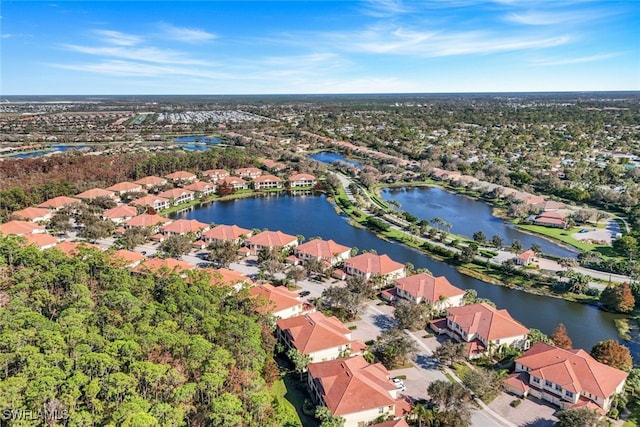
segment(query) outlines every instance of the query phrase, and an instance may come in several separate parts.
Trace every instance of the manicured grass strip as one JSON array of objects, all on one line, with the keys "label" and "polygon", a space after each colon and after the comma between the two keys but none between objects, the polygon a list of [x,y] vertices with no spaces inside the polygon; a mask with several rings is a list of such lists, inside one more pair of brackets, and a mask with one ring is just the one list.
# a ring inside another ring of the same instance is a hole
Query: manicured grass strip
[{"label": "manicured grass strip", "polygon": [[621,427],[637,427],[640,423],[640,401],[636,400],[629,404],[627,408],[630,410],[630,414],[628,418]]},{"label": "manicured grass strip", "polygon": [[517,227],[525,230],[561,241],[577,248],[583,251],[590,251],[599,246],[588,243],[581,242],[571,237],[571,234],[578,232],[581,228],[575,227],[567,230],[536,225],[531,225],[517,224]]},{"label": "manicured grass strip", "polygon": [[305,398],[310,398],[309,394],[305,387],[300,381],[297,373],[289,373],[284,376],[283,381],[286,391],[284,398],[292,404],[303,426],[316,427],[319,425],[318,421],[315,417],[304,414],[303,410],[303,406]]},{"label": "manicured grass strip", "polygon": [[301,426],[303,425],[295,406],[285,397],[288,391],[286,386],[284,380],[277,380],[270,389],[275,402],[276,410],[282,414],[287,414],[282,419],[287,419],[287,426]]}]

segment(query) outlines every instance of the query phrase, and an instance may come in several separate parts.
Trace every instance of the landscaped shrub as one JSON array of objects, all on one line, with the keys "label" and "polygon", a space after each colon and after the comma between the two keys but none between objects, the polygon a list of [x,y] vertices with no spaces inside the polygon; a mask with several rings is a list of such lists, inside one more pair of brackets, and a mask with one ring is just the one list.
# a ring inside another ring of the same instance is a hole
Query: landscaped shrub
[{"label": "landscaped shrub", "polygon": [[510,406],[514,408],[518,407],[522,402],[522,400],[520,399],[516,399],[511,402],[510,401]]}]

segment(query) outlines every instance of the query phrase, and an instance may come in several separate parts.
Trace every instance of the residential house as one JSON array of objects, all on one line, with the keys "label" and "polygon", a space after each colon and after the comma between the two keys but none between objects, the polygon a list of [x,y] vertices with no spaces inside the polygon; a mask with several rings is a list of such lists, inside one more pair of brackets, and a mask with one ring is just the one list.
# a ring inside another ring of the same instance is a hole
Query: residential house
[{"label": "residential house", "polygon": [[361,276],[368,280],[377,277],[382,279],[381,285],[392,283],[396,279],[406,276],[405,267],[404,265],[393,260],[385,254],[381,255],[370,253],[364,253],[345,260],[344,270],[347,274],[352,275]]},{"label": "residential house", "polygon": [[242,178],[254,179],[262,175],[262,171],[259,169],[255,167],[248,167],[246,168],[240,168],[236,169],[234,173],[238,176]]},{"label": "residential house", "polygon": [[344,427],[361,427],[381,417],[395,417],[397,413],[396,404],[403,399],[398,396],[398,390],[392,382],[388,371],[381,363],[371,364],[359,355],[345,359],[339,359],[308,364],[308,385],[311,396],[316,403],[327,407],[332,415],[341,417],[345,419]]},{"label": "residential house", "polygon": [[108,190],[121,195],[128,193],[140,192],[144,191],[143,186],[138,183],[125,182],[121,182],[106,188]]},{"label": "residential house", "polygon": [[294,249],[294,255],[298,258],[304,261],[310,260],[312,259],[324,261],[330,265],[334,265],[345,260],[351,256],[351,248],[346,246],[341,245],[332,240],[313,239],[301,244]]},{"label": "residential house", "polygon": [[130,202],[129,204],[144,207],[149,207],[157,211],[159,211],[170,208],[170,200],[166,198],[152,195],[148,195],[137,199]]},{"label": "residential house", "polygon": [[530,249],[530,250],[525,251],[515,256],[515,260],[517,265],[526,266],[531,263],[535,261],[535,255],[536,255],[534,251]]},{"label": "residential house", "polygon": [[283,170],[287,168],[285,164],[280,162],[276,162],[270,159],[260,159],[262,166],[266,169],[272,172],[278,172]]},{"label": "residential house", "polygon": [[262,314],[270,313],[275,317],[284,319],[297,316],[303,314],[304,304],[299,295],[286,289],[286,287],[275,287],[270,284],[264,284],[250,289],[250,293],[254,298],[264,300],[258,304],[256,310]]},{"label": "residential house", "polygon": [[196,220],[180,219],[163,226],[161,232],[166,236],[185,235],[189,233],[193,233],[198,238],[202,233],[210,229],[209,224],[203,223]]},{"label": "residential house", "polygon": [[268,249],[284,250],[288,248],[295,248],[298,244],[298,240],[296,236],[289,235],[278,231],[270,231],[266,230],[250,237],[245,241],[250,250],[254,255],[263,250]]},{"label": "residential house", "polygon": [[301,187],[310,187],[315,186],[317,182],[316,178],[312,175],[304,173],[297,173],[290,176],[289,178],[290,188]]},{"label": "residential house", "polygon": [[548,401],[558,406],[562,409],[572,409],[582,407],[595,410],[603,415],[610,410],[613,396],[623,392],[628,373],[596,361],[589,353],[581,349],[566,350],[541,342],[536,344],[515,361],[515,372],[505,381],[506,389],[517,395],[525,397],[529,395]]},{"label": "residential house", "polygon": [[91,244],[84,242],[79,242],[61,241],[53,248],[60,251],[68,257],[73,257],[77,256],[82,248],[87,249],[102,250],[98,245]]},{"label": "residential house", "polygon": [[283,184],[281,179],[273,175],[262,175],[254,179],[254,189],[258,190],[265,189],[282,188]]},{"label": "residential house", "polygon": [[169,189],[158,194],[158,196],[170,200],[174,206],[194,200],[194,192],[186,189],[180,188]]},{"label": "residential house", "polygon": [[81,202],[79,199],[65,196],[59,196],[50,199],[38,205],[39,208],[43,208],[50,209],[57,211],[61,210],[61,209]]},{"label": "residential house", "polygon": [[37,247],[41,250],[49,249],[57,245],[59,241],[57,237],[46,233],[39,233],[37,234],[27,234],[23,236],[27,241],[28,245],[33,245]]},{"label": "residential house", "polygon": [[351,332],[337,317],[327,317],[321,311],[293,317],[277,320],[277,331],[278,339],[289,349],[293,348],[306,355],[310,356],[310,362],[316,362],[336,359],[361,353],[367,346],[361,341],[354,341],[351,336]]},{"label": "residential house", "polygon": [[151,258],[136,266],[133,270],[134,273],[141,274],[152,274],[156,276],[169,273],[175,273],[185,278],[187,271],[196,268],[188,262],[171,258]]},{"label": "residential house", "polygon": [[16,220],[12,220],[6,223],[0,224],[0,233],[6,235],[23,235],[45,233],[45,227],[29,221]]},{"label": "residential house", "polygon": [[245,285],[253,285],[254,281],[250,278],[238,272],[224,268],[215,269],[205,268],[201,270],[209,274],[211,284],[215,286],[227,286],[236,288],[236,290],[240,290]]},{"label": "residential house", "polygon": [[474,304],[447,308],[447,314],[446,319],[440,319],[430,322],[430,327],[440,334],[446,334],[456,340],[465,344],[467,358],[477,358],[502,346],[512,346],[522,350],[529,349],[529,342],[528,337],[529,329],[524,326],[511,317],[506,309],[499,310],[485,303]]},{"label": "residential house", "polygon": [[142,214],[125,221],[124,225],[125,229],[136,227],[148,227],[152,228],[156,232],[158,232],[160,227],[163,225],[171,222],[171,220],[160,216],[155,214]]},{"label": "residential house", "polygon": [[167,184],[167,179],[154,176],[148,176],[134,182],[135,184],[139,184],[144,188],[148,190],[163,186]]},{"label": "residential house", "polygon": [[216,241],[233,241],[234,243],[238,243],[252,235],[252,230],[242,228],[235,225],[225,225],[221,224],[216,226],[205,232],[202,235],[203,240],[208,243],[212,243]]},{"label": "residential house", "polygon": [[14,211],[11,215],[12,218],[18,220],[22,220],[34,222],[42,222],[50,220],[53,214],[50,209],[34,207],[28,207],[22,210]]},{"label": "residential house", "polygon": [[104,189],[98,188],[92,188],[94,189],[87,190],[76,195],[75,197],[82,200],[89,201],[100,197],[104,197],[112,199],[117,201],[119,198],[115,192]]},{"label": "residential house", "polygon": [[550,227],[561,228],[565,229],[568,228],[568,223],[566,220],[566,216],[564,213],[557,211],[545,211],[540,214],[533,219],[534,224],[539,225]]},{"label": "residential house", "polygon": [[198,181],[200,182],[195,182],[184,187],[187,190],[192,191],[195,193],[199,193],[204,196],[207,196],[214,193],[216,189],[216,185],[215,184],[203,181]]},{"label": "residential house", "polygon": [[216,182],[230,176],[230,174],[227,170],[223,169],[209,169],[211,170],[206,170],[202,172],[202,175],[211,181],[215,183]]},{"label": "residential house", "polygon": [[419,303],[426,302],[438,310],[443,310],[449,307],[456,307],[464,305],[463,299],[465,291],[452,285],[445,276],[435,277],[426,273],[420,273],[408,277],[396,279],[395,284],[395,293],[397,297],[405,299],[415,303]]},{"label": "residential house", "polygon": [[130,268],[134,268],[142,262],[148,258],[140,253],[124,249],[122,249],[114,252],[111,256],[112,260],[114,261],[115,265],[119,265],[124,266]]},{"label": "residential house", "polygon": [[108,219],[112,221],[117,224],[121,224],[137,215],[137,209],[135,206],[121,205],[115,207],[111,209],[105,210],[102,215],[103,219]]},{"label": "residential house", "polygon": [[218,185],[226,185],[230,186],[235,190],[245,190],[249,188],[248,185],[247,181],[239,177],[233,176],[228,176],[218,181]]},{"label": "residential house", "polygon": [[197,180],[197,176],[193,173],[185,171],[178,171],[167,175],[166,174],[165,178],[171,181],[175,184],[184,184],[194,182]]}]

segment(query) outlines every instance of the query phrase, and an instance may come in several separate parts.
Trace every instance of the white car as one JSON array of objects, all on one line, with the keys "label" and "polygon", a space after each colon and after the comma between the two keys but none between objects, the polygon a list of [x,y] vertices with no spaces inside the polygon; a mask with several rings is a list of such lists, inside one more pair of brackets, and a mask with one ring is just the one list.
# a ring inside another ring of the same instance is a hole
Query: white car
[{"label": "white car", "polygon": [[402,379],[397,378],[393,378],[392,381],[397,389],[401,391],[405,391],[406,389],[406,387]]}]

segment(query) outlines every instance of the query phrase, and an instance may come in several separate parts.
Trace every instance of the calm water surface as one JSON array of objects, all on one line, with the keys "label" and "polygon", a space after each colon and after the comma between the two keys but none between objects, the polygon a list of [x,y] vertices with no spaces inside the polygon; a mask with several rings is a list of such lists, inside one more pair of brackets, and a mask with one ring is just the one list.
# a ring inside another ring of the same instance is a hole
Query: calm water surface
[{"label": "calm water surface", "polygon": [[403,211],[407,211],[421,219],[430,220],[437,217],[444,219],[452,225],[451,232],[460,235],[470,237],[477,231],[483,231],[487,239],[497,235],[501,236],[507,246],[514,240],[519,240],[524,248],[530,248],[535,242],[541,246],[543,253],[564,257],[576,257],[577,251],[559,245],[540,237],[520,231],[513,224],[493,216],[491,206],[481,201],[446,191],[438,187],[400,187],[383,189],[381,195],[385,201],[393,200],[399,202]]},{"label": "calm water surface", "polygon": [[[475,289],[480,297],[491,299],[500,308],[506,308],[512,316],[528,327],[537,328],[549,335],[558,323],[564,323],[575,346],[589,350],[599,341],[607,339],[619,339],[613,320],[620,317],[600,310],[594,307],[552,298],[533,295],[491,284],[465,276],[449,265],[432,259],[417,251],[399,244],[382,240],[367,230],[356,228],[348,224],[347,218],[336,214],[333,206],[322,196],[291,196],[284,194],[251,198],[227,202],[217,202],[177,214],[175,218],[196,219],[205,223],[234,224],[246,228],[278,230],[294,235],[302,234],[307,238],[318,236],[324,239],[332,239],[342,244],[362,249],[374,249],[380,254],[385,253],[395,260],[402,263],[410,262],[417,268],[427,268],[436,276],[445,275],[452,284],[464,289]],[[631,342],[632,353],[637,353],[638,347]]]},{"label": "calm water surface", "polygon": [[341,161],[349,164],[354,166],[358,168],[362,168],[362,163],[349,159],[342,155],[334,152],[322,152],[313,154],[307,156],[312,159],[323,163],[330,164],[336,161]]}]

